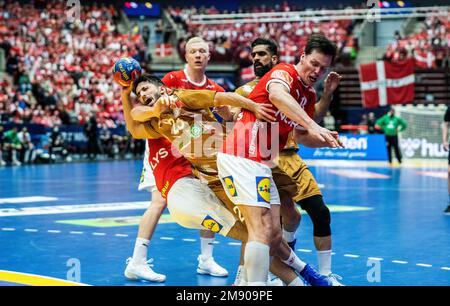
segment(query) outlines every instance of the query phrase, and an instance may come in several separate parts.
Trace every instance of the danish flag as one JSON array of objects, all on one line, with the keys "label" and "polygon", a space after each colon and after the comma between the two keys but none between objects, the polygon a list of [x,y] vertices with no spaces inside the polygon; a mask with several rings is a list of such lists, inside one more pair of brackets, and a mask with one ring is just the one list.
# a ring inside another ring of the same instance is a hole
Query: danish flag
[{"label": "danish flag", "polygon": [[378,61],[374,63],[364,64],[360,65],[359,69],[360,75],[360,84],[363,103],[364,107],[371,108],[395,104],[404,104],[411,103],[414,98],[414,59],[410,59],[399,62]]}]

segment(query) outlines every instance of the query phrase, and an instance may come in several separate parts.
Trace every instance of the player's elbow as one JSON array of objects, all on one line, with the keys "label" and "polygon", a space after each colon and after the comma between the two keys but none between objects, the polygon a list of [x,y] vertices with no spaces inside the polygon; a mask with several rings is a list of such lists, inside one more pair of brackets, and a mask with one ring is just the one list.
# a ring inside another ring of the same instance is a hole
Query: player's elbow
[{"label": "player's elbow", "polygon": [[127,127],[127,128],[131,135],[134,139],[144,139],[146,138],[144,134],[145,133],[142,133],[140,128],[136,126],[130,125],[132,126]]},{"label": "player's elbow", "polygon": [[141,122],[143,121],[141,117],[142,113],[141,111],[135,108],[133,108],[130,113],[131,118],[135,121]]},{"label": "player's elbow", "polygon": [[231,93],[217,92],[216,93],[214,96],[213,106],[216,107],[220,107],[226,105],[227,95],[228,94],[230,94]]}]

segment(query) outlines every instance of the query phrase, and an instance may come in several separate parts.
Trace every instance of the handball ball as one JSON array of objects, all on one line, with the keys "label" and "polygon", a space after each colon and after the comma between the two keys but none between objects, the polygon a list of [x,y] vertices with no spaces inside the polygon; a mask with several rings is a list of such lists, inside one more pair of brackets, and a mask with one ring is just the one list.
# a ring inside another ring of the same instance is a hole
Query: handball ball
[{"label": "handball ball", "polygon": [[142,70],[139,63],[135,59],[131,58],[120,58],[115,64],[113,68],[113,75],[115,82],[122,86],[127,87],[131,86],[132,82],[140,76]]}]

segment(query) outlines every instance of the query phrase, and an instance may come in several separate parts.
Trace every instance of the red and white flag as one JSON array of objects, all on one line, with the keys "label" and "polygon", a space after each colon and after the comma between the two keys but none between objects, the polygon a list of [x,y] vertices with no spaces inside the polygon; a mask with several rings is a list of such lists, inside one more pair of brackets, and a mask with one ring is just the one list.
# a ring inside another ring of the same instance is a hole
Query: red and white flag
[{"label": "red and white flag", "polygon": [[414,59],[409,59],[401,62],[378,61],[374,63],[360,65],[359,70],[362,98],[364,107],[371,108],[396,104],[406,104],[412,102],[414,98]]},{"label": "red and white flag", "polygon": [[415,50],[414,56],[415,58],[415,64],[417,67],[424,68],[435,68],[436,66],[436,57],[432,51],[420,50]]},{"label": "red and white flag", "polygon": [[159,57],[166,57],[172,55],[172,45],[169,43],[163,44],[158,43],[156,46],[155,55]]}]

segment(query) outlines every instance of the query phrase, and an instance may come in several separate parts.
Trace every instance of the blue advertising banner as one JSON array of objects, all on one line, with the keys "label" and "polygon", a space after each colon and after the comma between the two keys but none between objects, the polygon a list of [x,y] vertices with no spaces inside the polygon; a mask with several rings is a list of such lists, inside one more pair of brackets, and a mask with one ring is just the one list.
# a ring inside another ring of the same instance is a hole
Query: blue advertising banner
[{"label": "blue advertising banner", "polygon": [[386,161],[388,160],[385,140],[385,136],[382,134],[366,134],[362,135],[356,134],[340,134],[340,138],[346,148],[342,149],[320,148],[309,148],[301,145],[299,153],[303,159],[323,159],[346,160],[365,160]]}]

